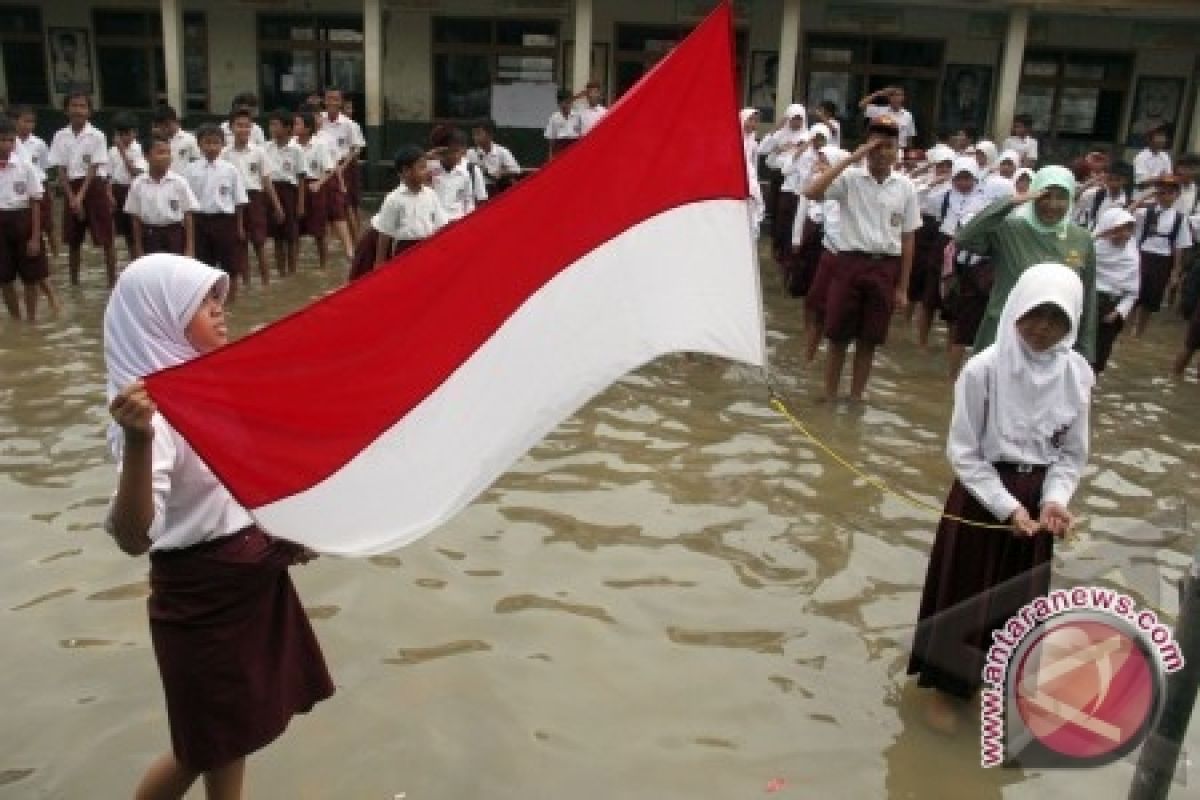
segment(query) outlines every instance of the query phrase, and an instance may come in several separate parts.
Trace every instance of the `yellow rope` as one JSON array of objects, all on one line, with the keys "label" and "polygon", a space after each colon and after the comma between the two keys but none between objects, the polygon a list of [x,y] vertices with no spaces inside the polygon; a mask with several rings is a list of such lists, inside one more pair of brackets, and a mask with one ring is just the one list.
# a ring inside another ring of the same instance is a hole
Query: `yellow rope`
[{"label": "yellow rope", "polygon": [[813,444],[833,460],[875,488],[912,506],[933,512],[941,518],[979,528],[1012,531],[1011,525],[1000,523],[987,523],[947,514],[939,507],[891,488],[882,481],[867,474],[832,449],[807,429],[805,425],[795,416],[777,393],[771,388],[769,394],[771,406],[788,420],[793,426]]}]

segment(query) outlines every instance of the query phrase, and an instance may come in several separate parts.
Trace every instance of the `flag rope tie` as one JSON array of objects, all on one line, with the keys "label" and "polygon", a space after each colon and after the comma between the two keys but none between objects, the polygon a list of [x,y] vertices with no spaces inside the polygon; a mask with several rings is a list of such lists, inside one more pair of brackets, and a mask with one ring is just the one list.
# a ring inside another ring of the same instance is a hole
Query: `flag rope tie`
[{"label": "flag rope tie", "polygon": [[1011,525],[1002,523],[986,523],[946,513],[939,507],[916,498],[905,492],[893,489],[880,479],[869,475],[835,451],[809,430],[793,413],[776,390],[768,387],[769,401],[772,407],[791,423],[793,427],[830,458],[875,488],[911,506],[933,512],[943,519],[983,529],[1012,531]]}]

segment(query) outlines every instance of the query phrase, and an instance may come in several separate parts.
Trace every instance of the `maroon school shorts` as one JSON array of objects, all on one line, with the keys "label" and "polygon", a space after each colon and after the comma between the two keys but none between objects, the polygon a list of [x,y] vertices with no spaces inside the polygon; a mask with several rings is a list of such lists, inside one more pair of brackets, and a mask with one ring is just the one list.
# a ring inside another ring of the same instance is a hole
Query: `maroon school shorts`
[{"label": "maroon school shorts", "polygon": [[52,236],[54,230],[53,219],[54,203],[51,182],[46,182],[43,186],[44,191],[41,201],[41,224],[43,233]]},{"label": "maroon school shorts", "polygon": [[125,237],[128,242],[132,236],[132,226],[130,215],[124,211],[126,201],[129,191],[130,185],[114,182],[110,184],[113,198],[113,219],[115,233]]},{"label": "maroon school shorts", "polygon": [[319,191],[311,191],[310,186],[316,182],[305,178],[303,189],[306,193],[304,196],[305,212],[300,224],[299,234],[303,236],[305,235],[320,239],[325,237],[328,225],[327,198],[328,194],[324,187]]},{"label": "maroon school shorts", "polygon": [[326,195],[325,207],[327,222],[331,223],[346,220],[346,193],[335,175],[334,177],[327,181],[324,188]]},{"label": "maroon school shorts", "polygon": [[346,206],[357,209],[361,205],[362,195],[362,164],[357,158],[347,163],[344,172]]},{"label": "maroon school shorts", "polygon": [[1160,310],[1164,299],[1175,257],[1143,252],[1141,254],[1141,278],[1138,305],[1150,312],[1156,312]]},{"label": "maroon school shorts", "polygon": [[245,259],[245,243],[238,240],[236,215],[232,214],[215,214],[193,213],[194,247],[196,259],[224,271],[233,277],[241,273]]},{"label": "maroon school shorts", "polygon": [[556,157],[564,153],[574,144],[579,140],[576,138],[561,138],[550,141],[550,154],[551,158]]},{"label": "maroon school shorts", "polygon": [[805,306],[806,312],[816,317],[824,317],[829,287],[835,267],[836,253],[827,249],[822,248],[814,275],[805,298]]},{"label": "maroon school shorts", "polygon": [[248,203],[244,210],[244,223],[247,242],[256,245],[261,245],[266,241],[268,228],[268,221],[273,215],[273,209],[265,192],[260,190],[247,191]]},{"label": "maroon school shorts", "polygon": [[[355,249],[351,265],[348,281],[353,282],[372,272],[376,268],[375,257],[378,243],[379,233],[374,227],[368,224]],[[387,257],[389,259],[410,248],[421,240],[393,240],[391,250]]]},{"label": "maroon school shorts", "polygon": [[186,233],[183,222],[158,226],[142,225],[142,250],[145,255],[156,253],[172,253],[178,255],[184,255],[186,244]]},{"label": "maroon school shorts", "polygon": [[299,195],[299,186],[285,182],[273,182],[273,187],[278,198],[285,218],[282,223],[276,221],[272,215],[268,217],[267,233],[269,237],[275,240],[293,240],[297,238],[299,233],[297,212]]},{"label": "maroon school shorts", "polygon": [[[90,231],[93,243],[99,247],[109,247],[114,243],[113,211],[108,192],[107,180],[94,176],[83,199],[83,220],[76,216],[64,198],[63,217],[63,239],[72,249],[82,245],[86,233]],[[74,179],[69,184],[72,192],[78,192],[85,179]]]},{"label": "maroon school shorts", "polygon": [[47,278],[49,274],[48,263],[44,250],[40,250],[37,256],[29,257],[27,249],[32,231],[32,210],[27,209],[0,210],[0,284],[9,285],[19,276],[23,284],[33,284]]},{"label": "maroon school shorts", "polygon": [[990,260],[986,259],[959,272],[957,300],[953,309],[949,309],[951,318],[951,340],[954,345],[969,347],[973,346],[990,301],[991,291],[994,280],[994,267]]},{"label": "maroon school shorts", "polygon": [[834,257],[826,301],[824,333],[832,342],[843,343],[855,340],[868,344],[881,345],[885,343],[895,302],[895,290],[900,271],[900,258],[896,256],[874,257],[863,253],[843,252]]}]

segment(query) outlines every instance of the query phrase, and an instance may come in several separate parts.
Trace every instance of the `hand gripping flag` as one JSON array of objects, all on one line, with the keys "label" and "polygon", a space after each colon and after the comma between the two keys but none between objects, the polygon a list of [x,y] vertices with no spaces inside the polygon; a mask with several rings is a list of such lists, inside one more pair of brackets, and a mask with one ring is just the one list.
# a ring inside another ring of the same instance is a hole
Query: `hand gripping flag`
[{"label": "hand gripping flag", "polygon": [[730,8],[724,3],[622,99],[586,137],[539,173],[356,283],[224,348],[145,380],[160,411],[267,532],[330,553],[366,556],[413,542],[459,512],[541,438],[620,376],[668,352],[695,350],[762,366],[764,345],[758,278],[748,215],[748,183],[736,103]]}]

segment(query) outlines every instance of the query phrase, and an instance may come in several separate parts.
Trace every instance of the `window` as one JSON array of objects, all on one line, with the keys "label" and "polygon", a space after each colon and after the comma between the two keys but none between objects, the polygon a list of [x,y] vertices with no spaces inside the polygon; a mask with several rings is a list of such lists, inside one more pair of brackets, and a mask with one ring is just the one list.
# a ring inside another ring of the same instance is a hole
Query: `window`
[{"label": "window", "polygon": [[7,84],[8,99],[14,104],[49,105],[50,101],[45,49],[40,11],[33,7],[5,7],[0,17],[0,59]]},{"label": "window", "polygon": [[[630,88],[656,63],[681,41],[692,30],[689,26],[616,24],[615,33],[614,71],[615,75],[614,96],[620,96]],[[737,30],[735,34],[735,48],[736,86],[744,86],[747,55],[747,36],[745,30]]]},{"label": "window", "polygon": [[520,82],[553,82],[557,73],[557,56],[559,40],[559,22],[554,20],[435,17],[433,21],[433,56],[434,118],[445,120],[463,120],[491,116],[491,87],[497,83]]},{"label": "window", "polygon": [[359,108],[364,108],[365,90],[362,17],[357,15],[287,15],[266,14],[259,16],[258,27],[260,103],[265,110],[280,107],[299,108],[311,94],[321,92],[325,87],[336,86]]},{"label": "window", "polygon": [[1045,50],[1030,49],[1026,54],[1022,69],[1022,77],[1016,102],[1016,112],[1031,114],[1035,132],[1053,139],[1113,142],[1118,140],[1122,104],[1132,71],[1132,57],[1127,53],[1116,52]]},{"label": "window", "polygon": [[[104,104],[109,107],[143,109],[167,102],[166,71],[162,37],[162,17],[158,11],[98,10],[93,15],[99,73],[99,88]],[[185,107],[179,111],[208,111],[208,70],[206,18],[203,12],[184,12],[183,17],[183,68]]]}]

